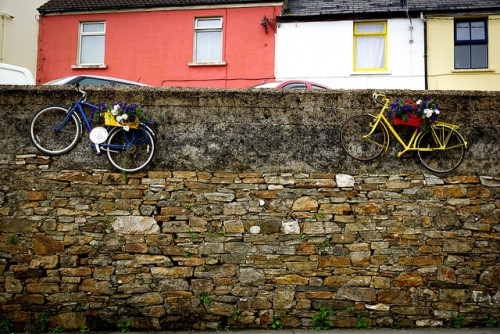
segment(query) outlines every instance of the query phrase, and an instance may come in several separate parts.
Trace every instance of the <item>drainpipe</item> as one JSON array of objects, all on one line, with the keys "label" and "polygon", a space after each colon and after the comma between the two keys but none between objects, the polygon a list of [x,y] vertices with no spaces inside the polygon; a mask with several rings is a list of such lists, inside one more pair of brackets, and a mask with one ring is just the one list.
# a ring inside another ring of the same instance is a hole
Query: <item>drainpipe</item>
[{"label": "drainpipe", "polygon": [[422,11],[421,13],[421,17],[424,23],[424,89],[427,90],[428,90],[428,68],[427,57],[428,59],[427,50],[427,21]]},{"label": "drainpipe", "polygon": [[13,18],[15,17],[5,12],[0,12],[1,24],[1,35],[0,40],[1,44],[0,53],[0,63],[4,62],[5,39],[5,23],[6,19]]}]

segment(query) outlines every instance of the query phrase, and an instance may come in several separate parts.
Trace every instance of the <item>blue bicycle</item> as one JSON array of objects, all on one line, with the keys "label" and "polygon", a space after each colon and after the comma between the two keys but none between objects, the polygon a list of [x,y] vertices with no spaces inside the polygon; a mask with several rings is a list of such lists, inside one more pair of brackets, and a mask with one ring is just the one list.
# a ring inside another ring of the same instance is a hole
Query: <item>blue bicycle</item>
[{"label": "blue bicycle", "polygon": [[75,147],[80,139],[83,129],[82,118],[89,132],[89,138],[93,142],[92,146],[96,153],[106,152],[107,157],[111,164],[118,170],[131,173],[137,172],[148,166],[154,157],[156,146],[156,135],[148,124],[141,122],[136,128],[125,129],[121,127],[96,127],[92,128],[83,109],[84,105],[94,110],[99,107],[86,102],[87,95],[85,91],[81,90],[78,84],[74,87],[83,96],[69,109],[57,105],[53,105],[42,108],[33,116],[30,126],[30,133],[31,139],[36,148],[49,155],[60,155],[68,152]]}]

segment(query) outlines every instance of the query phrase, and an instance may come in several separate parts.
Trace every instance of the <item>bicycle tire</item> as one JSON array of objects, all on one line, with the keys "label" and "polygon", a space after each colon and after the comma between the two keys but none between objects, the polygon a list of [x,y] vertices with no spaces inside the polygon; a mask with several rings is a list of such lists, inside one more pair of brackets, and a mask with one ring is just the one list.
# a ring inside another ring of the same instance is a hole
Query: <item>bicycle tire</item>
[{"label": "bicycle tire", "polygon": [[[127,131],[120,127],[115,127],[110,133],[107,144],[112,145],[122,146],[125,148],[118,149],[112,147],[106,148],[107,152],[107,157],[111,164],[118,170],[130,173],[135,173],[140,171],[150,164],[154,156],[156,148],[155,133],[148,127],[141,124],[137,129],[130,129]],[[126,145],[130,142],[130,146],[125,149]]]},{"label": "bicycle tire", "polygon": [[54,130],[66,117],[69,110],[61,106],[47,106],[36,112],[31,121],[30,126],[30,137],[35,147],[39,150],[49,155],[58,155],[66,153],[77,145],[82,130],[78,117],[73,113],[65,124],[58,130]]},{"label": "bicycle tire", "polygon": [[372,129],[375,122],[376,118],[370,115],[356,115],[347,120],[343,125],[341,129],[341,142],[342,146],[347,153],[355,159],[365,161],[371,160],[380,155],[386,146],[387,137],[386,132],[380,122],[374,132],[370,136],[368,140],[362,136],[368,135]]},{"label": "bicycle tire", "polygon": [[435,148],[438,150],[432,151],[417,151],[420,160],[425,167],[430,170],[437,173],[447,173],[456,169],[462,162],[465,154],[466,146],[464,139],[456,130],[446,126],[435,126],[434,131],[441,141],[445,143],[445,148],[440,150],[440,144],[433,134],[431,129],[428,130],[419,137],[417,143],[417,148],[427,149],[430,148]]}]

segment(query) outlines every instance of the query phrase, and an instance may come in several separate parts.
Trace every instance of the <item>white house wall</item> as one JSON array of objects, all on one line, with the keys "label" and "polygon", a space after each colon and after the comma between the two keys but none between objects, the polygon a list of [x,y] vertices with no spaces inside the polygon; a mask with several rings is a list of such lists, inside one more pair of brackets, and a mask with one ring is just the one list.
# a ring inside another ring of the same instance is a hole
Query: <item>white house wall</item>
[{"label": "white house wall", "polygon": [[423,21],[419,19],[412,19],[413,31],[409,29],[411,22],[407,19],[388,19],[387,24],[387,71],[381,72],[354,72],[353,66],[354,44],[353,34],[354,20],[337,21],[280,23],[276,36],[276,60],[275,75],[277,79],[293,79],[308,80],[324,84],[335,89],[421,89],[425,89],[424,66],[424,28]]}]

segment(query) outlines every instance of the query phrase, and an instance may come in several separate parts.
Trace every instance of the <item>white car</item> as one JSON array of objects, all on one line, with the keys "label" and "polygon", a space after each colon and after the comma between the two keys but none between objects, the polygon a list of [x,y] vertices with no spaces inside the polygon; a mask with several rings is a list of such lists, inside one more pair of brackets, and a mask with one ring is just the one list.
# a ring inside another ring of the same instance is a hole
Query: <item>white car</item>
[{"label": "white car", "polygon": [[145,84],[137,82],[121,79],[109,77],[92,75],[77,75],[60,78],[46,83],[43,85],[73,85],[77,83],[81,85],[100,85],[123,86],[150,86]]},{"label": "white car", "polygon": [[18,66],[2,63],[0,63],[0,85],[35,85],[35,80],[30,70],[26,68]]}]

